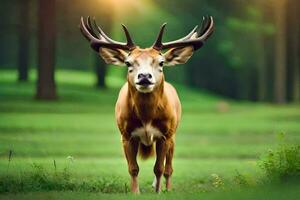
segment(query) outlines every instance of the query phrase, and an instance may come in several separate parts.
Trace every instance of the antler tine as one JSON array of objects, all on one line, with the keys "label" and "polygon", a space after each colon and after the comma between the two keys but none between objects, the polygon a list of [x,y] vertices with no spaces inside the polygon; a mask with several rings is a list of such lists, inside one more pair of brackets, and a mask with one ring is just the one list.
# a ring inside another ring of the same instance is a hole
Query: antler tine
[{"label": "antler tine", "polygon": [[122,45],[126,45],[131,49],[135,48],[135,45],[132,40],[128,30],[125,25],[122,24],[122,26],[124,30],[127,42],[128,43],[124,43],[116,41],[107,36],[103,30],[97,25],[95,18],[94,18],[93,22],[94,22],[95,27],[97,27],[99,34],[103,37],[108,41],[114,43],[118,43]]},{"label": "antler tine", "polygon": [[88,26],[86,26],[89,32],[95,37],[99,39],[101,39],[101,36],[96,34],[94,30],[93,26],[90,19],[90,16],[88,16],[86,21],[86,25]]},{"label": "antler tine", "polygon": [[188,35],[178,40],[175,41],[185,40],[190,38],[194,35],[193,34],[197,32],[196,30],[198,29],[198,25],[197,24]]},{"label": "antler tine", "polygon": [[89,30],[86,26],[84,22],[84,20],[82,16],[81,18],[80,25],[80,29],[85,38],[91,42],[95,40],[96,38],[91,34]]},{"label": "antler tine", "polygon": [[124,43],[113,40],[108,37],[99,26],[97,26],[95,19],[94,22],[94,26],[98,28],[97,29],[99,34],[99,37],[94,31],[94,29],[89,16],[87,19],[87,21],[85,24],[83,17],[81,17],[80,25],[80,29],[85,38],[91,43],[91,46],[94,50],[98,52],[100,47],[112,48],[116,48],[126,50],[131,50],[135,48],[135,46],[131,38],[127,29],[126,30],[125,32],[127,40],[127,43]]},{"label": "antler tine", "polygon": [[97,29],[99,33],[103,38],[109,42],[114,43],[120,43],[124,45],[126,44],[124,43],[122,43],[114,40],[108,37],[105,33],[97,24],[95,19],[95,17],[93,21],[94,23],[94,24]]},{"label": "antler tine", "polygon": [[214,25],[213,18],[211,17],[204,17],[203,20],[200,30],[196,31],[198,27],[197,25],[187,36],[186,36],[180,39],[173,41],[165,43],[161,43],[161,36],[162,38],[161,31],[159,35],[159,36],[154,45],[153,48],[159,50],[170,49],[168,48],[178,47],[191,46],[196,50],[203,46],[204,43],[213,32],[214,30]]},{"label": "antler tine", "polygon": [[127,28],[124,24],[122,24],[123,30],[124,30],[127,42],[127,46],[131,48],[134,48],[135,46],[132,40],[129,32]]},{"label": "antler tine", "polygon": [[201,35],[205,33],[205,29],[209,28],[208,27],[208,22],[210,21],[206,20],[209,18],[203,16],[203,17],[202,21],[201,26],[197,31],[198,34]]},{"label": "antler tine", "polygon": [[[162,47],[163,43],[162,45],[162,35],[163,37],[162,31],[164,31],[166,23],[160,28],[163,28],[163,30],[160,30],[159,35],[157,38],[156,42],[154,43],[153,48],[157,49],[158,50]],[[194,33],[198,32],[196,30],[198,29],[198,25],[196,26],[191,30],[189,34],[177,40],[173,41],[174,42],[178,42],[186,40],[191,38],[194,34]]]},{"label": "antler tine", "polygon": [[191,38],[196,32],[197,34],[198,25],[194,27],[190,33],[182,38],[179,39],[172,42],[177,42],[184,41]]},{"label": "antler tine", "polygon": [[164,23],[161,27],[159,33],[155,42],[152,47],[157,50],[160,50],[161,49],[163,44],[162,43],[162,39],[166,25],[168,24],[166,23]]},{"label": "antler tine", "polygon": [[212,16],[208,17],[208,21],[206,25],[207,29],[206,27],[201,34],[201,37],[198,39],[201,39],[205,41],[207,40],[209,36],[213,33],[214,29],[214,21],[212,17],[210,17]]}]

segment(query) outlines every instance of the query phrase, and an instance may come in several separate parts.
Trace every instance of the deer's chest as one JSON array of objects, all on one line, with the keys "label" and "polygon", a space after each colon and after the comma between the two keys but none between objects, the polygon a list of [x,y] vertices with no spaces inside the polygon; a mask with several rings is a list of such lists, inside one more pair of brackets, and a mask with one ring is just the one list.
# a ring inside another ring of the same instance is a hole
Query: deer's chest
[{"label": "deer's chest", "polygon": [[131,136],[140,140],[140,142],[147,146],[152,145],[155,140],[162,137],[163,135],[161,131],[156,127],[149,123],[147,124],[145,124],[140,127],[135,128],[131,133]]}]

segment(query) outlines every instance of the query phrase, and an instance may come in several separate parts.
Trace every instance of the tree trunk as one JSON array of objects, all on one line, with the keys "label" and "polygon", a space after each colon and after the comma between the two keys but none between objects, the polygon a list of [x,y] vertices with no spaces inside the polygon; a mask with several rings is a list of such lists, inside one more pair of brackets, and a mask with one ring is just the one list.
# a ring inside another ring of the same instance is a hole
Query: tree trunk
[{"label": "tree trunk", "polygon": [[267,85],[266,68],[266,56],[265,49],[264,38],[263,33],[257,33],[257,46],[256,44],[257,50],[257,65],[258,71],[257,69],[258,75],[258,83],[257,81],[258,94],[257,96],[259,101],[265,101],[267,96],[266,94],[267,88],[266,90]]},{"label": "tree trunk", "polygon": [[[96,87],[99,88],[105,88],[106,86],[105,80],[107,69],[107,65],[99,55],[100,54],[96,54],[95,59],[95,63],[94,61],[95,67],[96,83]],[[101,8],[101,11],[99,17],[101,26],[105,32],[109,35],[111,35],[112,29],[113,20],[114,10],[106,5]]]},{"label": "tree trunk", "polygon": [[286,0],[282,0],[278,1],[274,1],[273,3],[275,8],[275,24],[276,28],[275,43],[275,67],[274,88],[274,98],[275,102],[281,104],[286,102],[286,67],[287,69],[286,62],[286,28],[285,24],[286,20]]},{"label": "tree trunk", "polygon": [[95,64],[96,80],[96,87],[99,88],[105,88],[106,86],[105,79],[107,68],[107,66],[105,62],[100,58],[98,54],[95,54]]},{"label": "tree trunk", "polygon": [[[264,31],[258,31],[256,34],[257,42],[256,46],[257,58],[257,86],[257,99],[260,101],[266,101],[267,97],[267,64],[266,59],[267,59],[265,39]],[[256,2],[256,6],[257,5],[261,12],[261,16],[258,18],[258,22],[257,22],[259,27],[263,27],[265,22],[264,20],[265,18],[264,14],[265,12],[265,2],[261,2],[260,0]]]},{"label": "tree trunk", "polygon": [[300,63],[299,59],[300,51],[300,39],[299,41],[300,33],[299,22],[298,22],[300,15],[299,16],[300,3],[294,0],[292,6],[291,6],[293,30],[291,31],[292,43],[291,49],[292,53],[292,100],[297,103],[299,103],[300,99]]},{"label": "tree trunk", "polygon": [[37,89],[36,98],[39,99],[50,100],[56,98],[56,90],[54,74],[55,72],[55,0],[39,0],[38,17],[39,15],[38,34],[38,72]]},{"label": "tree trunk", "polygon": [[28,79],[28,74],[29,54],[29,44],[30,40],[29,25],[29,8],[30,0],[22,0],[21,2],[20,0],[19,21],[19,28],[18,32],[19,36],[19,40],[18,61],[18,81],[27,81]]}]

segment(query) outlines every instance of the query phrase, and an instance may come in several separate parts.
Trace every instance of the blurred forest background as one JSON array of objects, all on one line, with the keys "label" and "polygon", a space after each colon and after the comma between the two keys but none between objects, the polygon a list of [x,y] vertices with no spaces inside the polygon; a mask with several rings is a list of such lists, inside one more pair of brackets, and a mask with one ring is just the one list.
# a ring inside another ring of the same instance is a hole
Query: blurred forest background
[{"label": "blurred forest background", "polygon": [[109,35],[118,40],[124,39],[120,24],[126,24],[134,38],[135,42],[142,47],[150,46],[155,38],[160,26],[164,22],[168,22],[164,41],[172,40],[183,36],[202,20],[202,15],[211,15],[215,18],[216,28],[215,34],[199,52],[195,53],[192,59],[185,65],[166,70],[167,80],[187,85],[194,88],[200,88],[221,95],[236,99],[282,103],[300,102],[300,68],[299,64],[300,38],[299,24],[300,14],[300,0],[230,0],[226,1],[214,0],[171,0],[50,0],[45,1],[31,0],[2,0],[0,8],[1,17],[0,26],[0,69],[16,69],[16,81],[25,82],[33,78],[28,74],[36,69],[37,78],[36,97],[40,99],[55,99],[59,97],[55,82],[55,70],[60,69],[73,69],[95,73],[95,85],[100,88],[106,87],[107,81],[106,76],[125,77],[126,69],[107,67],[95,52],[91,50],[87,42],[82,36],[78,28],[80,16],[95,16],[98,22]]},{"label": "blurred forest background", "polygon": [[[141,192],[149,194],[138,198],[145,199],[215,199],[206,197],[206,192],[238,190],[240,198],[216,192],[223,199],[299,199],[300,161],[300,68],[299,64],[300,38],[299,26],[300,12],[300,0],[72,0],[0,0],[0,199],[34,199],[31,195],[39,199],[100,199],[99,193],[108,193],[103,199],[137,199],[128,195],[129,177],[113,110],[119,89],[126,80],[127,67],[107,66],[91,48],[79,29],[80,17],[94,16],[105,32],[115,40],[125,41],[121,23],[127,26],[136,44],[142,47],[152,46],[162,23],[168,22],[163,41],[174,40],[184,36],[196,25],[200,24],[204,15],[214,16],[216,31],[200,51],[199,49],[185,66],[165,67],[166,80],[175,85],[182,103],[183,117],[177,132],[174,165],[174,193],[152,196],[153,158],[143,162],[139,161]],[[254,186],[252,198],[247,198],[239,189],[245,186]],[[283,184],[290,178],[298,182],[283,187],[275,181],[278,177]],[[257,190],[274,183],[268,192]],[[260,193],[268,197],[259,198]]]}]

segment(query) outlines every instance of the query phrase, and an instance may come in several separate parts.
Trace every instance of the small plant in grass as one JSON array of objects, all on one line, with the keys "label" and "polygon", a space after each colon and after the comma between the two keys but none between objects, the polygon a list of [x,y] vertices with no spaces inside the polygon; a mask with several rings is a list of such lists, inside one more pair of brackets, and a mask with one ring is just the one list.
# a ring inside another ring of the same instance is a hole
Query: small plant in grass
[{"label": "small plant in grass", "polygon": [[11,150],[10,149],[8,155],[8,159],[7,172],[9,169],[9,167],[12,159],[13,151]]},{"label": "small plant in grass", "polygon": [[239,171],[236,170],[236,174],[233,179],[233,180],[235,184],[242,187],[249,186],[249,183],[247,177],[239,172]]},{"label": "small plant in grass", "polygon": [[256,177],[251,174],[247,174],[241,173],[237,170],[234,172],[236,173],[233,177],[233,182],[235,186],[239,186],[241,188],[255,186],[257,186],[258,182],[259,182],[257,178],[258,177]]},{"label": "small plant in grass", "polygon": [[214,188],[220,189],[224,189],[224,183],[221,177],[217,174],[211,174],[211,179],[212,177],[211,181]]},{"label": "small plant in grass", "polygon": [[260,168],[264,171],[268,181],[273,182],[279,182],[300,181],[300,145],[288,144],[285,139],[285,134],[281,133],[279,136],[280,143],[276,150],[269,150],[262,158],[259,163]]}]

